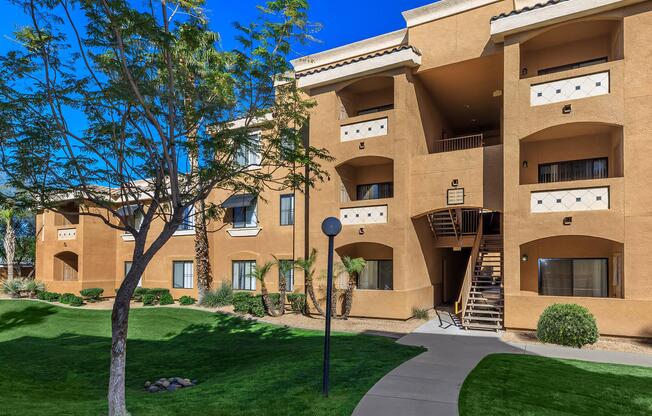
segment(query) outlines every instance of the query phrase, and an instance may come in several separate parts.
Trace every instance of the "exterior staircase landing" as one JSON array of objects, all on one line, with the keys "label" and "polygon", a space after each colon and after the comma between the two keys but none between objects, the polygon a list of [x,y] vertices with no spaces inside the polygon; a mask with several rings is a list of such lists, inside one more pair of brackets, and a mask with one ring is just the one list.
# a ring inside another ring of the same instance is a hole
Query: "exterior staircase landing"
[{"label": "exterior staircase landing", "polygon": [[462,318],[462,325],[466,329],[499,330],[503,328],[503,309],[504,305],[503,278],[503,241],[501,235],[484,235],[482,240],[475,265],[467,303]]}]

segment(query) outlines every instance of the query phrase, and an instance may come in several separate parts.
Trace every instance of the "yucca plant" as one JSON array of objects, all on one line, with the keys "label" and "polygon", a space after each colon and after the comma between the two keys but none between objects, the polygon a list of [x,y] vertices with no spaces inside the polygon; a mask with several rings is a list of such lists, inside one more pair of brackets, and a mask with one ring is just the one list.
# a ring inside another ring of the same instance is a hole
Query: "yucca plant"
[{"label": "yucca plant", "polygon": [[22,280],[18,279],[9,279],[2,282],[2,288],[3,292],[9,295],[13,298],[20,298],[24,286]]},{"label": "yucca plant", "polygon": [[343,272],[346,272],[349,277],[347,287],[344,292],[344,299],[343,310],[341,318],[344,319],[348,319],[352,308],[353,295],[353,291],[357,283],[358,278],[366,266],[366,261],[362,258],[352,258],[348,256],[344,256],[336,268]]},{"label": "yucca plant", "polygon": [[[317,257],[317,251],[313,248],[307,258],[300,258],[295,261],[295,268],[303,271],[305,284],[306,289],[318,313],[324,316],[325,314],[315,294],[313,283],[315,271],[315,265]],[[309,311],[308,303],[306,301],[306,313],[310,312]]]},{"label": "yucca plant", "polygon": [[36,298],[37,294],[46,290],[46,286],[43,282],[31,279],[27,280],[27,279],[23,281],[23,291],[32,299]]},{"label": "yucca plant", "polygon": [[287,279],[286,277],[293,268],[292,264],[286,261],[279,260],[276,256],[273,256],[274,262],[277,266],[279,270],[279,292],[280,296],[279,303],[279,314],[282,315],[285,313],[285,307],[287,287]]},{"label": "yucca plant", "polygon": [[265,278],[275,263],[268,261],[261,266],[256,268],[250,275],[254,277],[260,282],[261,286],[261,292],[264,305],[267,312],[270,316],[277,316],[275,309],[270,300],[269,294],[265,282]]}]

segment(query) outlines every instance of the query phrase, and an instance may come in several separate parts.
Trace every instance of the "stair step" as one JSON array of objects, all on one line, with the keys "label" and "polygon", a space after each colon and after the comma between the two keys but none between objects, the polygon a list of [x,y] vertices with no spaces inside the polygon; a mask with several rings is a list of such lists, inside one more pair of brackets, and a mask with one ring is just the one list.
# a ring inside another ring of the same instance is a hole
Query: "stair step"
[{"label": "stair step", "polygon": [[489,330],[494,330],[494,331],[502,329],[502,325],[491,325],[476,323],[478,324],[463,324],[464,328],[468,329]]},{"label": "stair step", "polygon": [[464,322],[472,321],[476,321],[495,322],[501,322],[503,318],[497,317],[477,317],[467,318],[466,315],[463,319]]},{"label": "stair step", "polygon": [[468,307],[466,313],[465,311],[465,316],[470,315],[495,315],[502,316],[504,312],[495,310],[491,310],[485,309],[487,310],[482,310],[468,309]]},{"label": "stair step", "polygon": [[474,304],[469,303],[468,305],[467,303],[467,308],[471,307],[476,308],[486,309],[495,308],[501,309],[504,307],[501,305],[484,304],[480,303],[472,303]]}]

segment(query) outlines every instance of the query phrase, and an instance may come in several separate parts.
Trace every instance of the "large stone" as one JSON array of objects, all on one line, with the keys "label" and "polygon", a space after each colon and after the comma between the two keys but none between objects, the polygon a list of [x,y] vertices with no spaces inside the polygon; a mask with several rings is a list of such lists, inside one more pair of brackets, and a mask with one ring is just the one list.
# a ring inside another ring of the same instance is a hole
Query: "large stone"
[{"label": "large stone", "polygon": [[177,383],[184,387],[189,387],[193,385],[190,380],[186,379],[177,378]]},{"label": "large stone", "polygon": [[152,384],[150,381],[146,381],[144,386],[146,387],[144,388],[149,388]]},{"label": "large stone", "polygon": [[180,387],[176,384],[172,384],[167,387],[167,388],[168,391],[173,392],[175,391]]},{"label": "large stone", "polygon": [[150,385],[147,389],[148,392],[151,393],[155,393],[159,391],[159,389],[158,387],[154,385]]},{"label": "large stone", "polygon": [[165,388],[168,388],[169,387],[171,383],[167,380],[163,380],[165,381],[161,382],[161,386]]}]

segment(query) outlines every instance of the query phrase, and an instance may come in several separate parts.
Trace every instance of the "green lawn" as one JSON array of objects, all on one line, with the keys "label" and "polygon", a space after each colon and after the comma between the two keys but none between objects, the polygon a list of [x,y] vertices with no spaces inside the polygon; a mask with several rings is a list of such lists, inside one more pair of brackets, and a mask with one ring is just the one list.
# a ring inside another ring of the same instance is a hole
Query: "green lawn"
[{"label": "green lawn", "polygon": [[461,416],[492,415],[507,415],[532,416],[565,415],[581,416],[652,415],[652,369],[648,368],[570,360],[553,359],[535,356],[507,354],[496,354],[485,357],[465,380],[460,394],[459,407]]},{"label": "green lawn", "polygon": [[[389,339],[372,336],[336,333],[332,339],[331,396],[327,399],[321,398],[322,333],[260,324],[230,316],[183,309],[156,308],[133,310],[130,317],[127,368],[127,404],[133,415],[349,415],[367,390],[379,379],[393,368],[419,353],[421,349],[398,345]],[[16,415],[105,415],[110,341],[110,312],[61,308],[46,303],[0,300],[0,413]],[[148,394],[142,388],[144,381],[173,376],[198,379],[199,386],[170,393]]]}]

